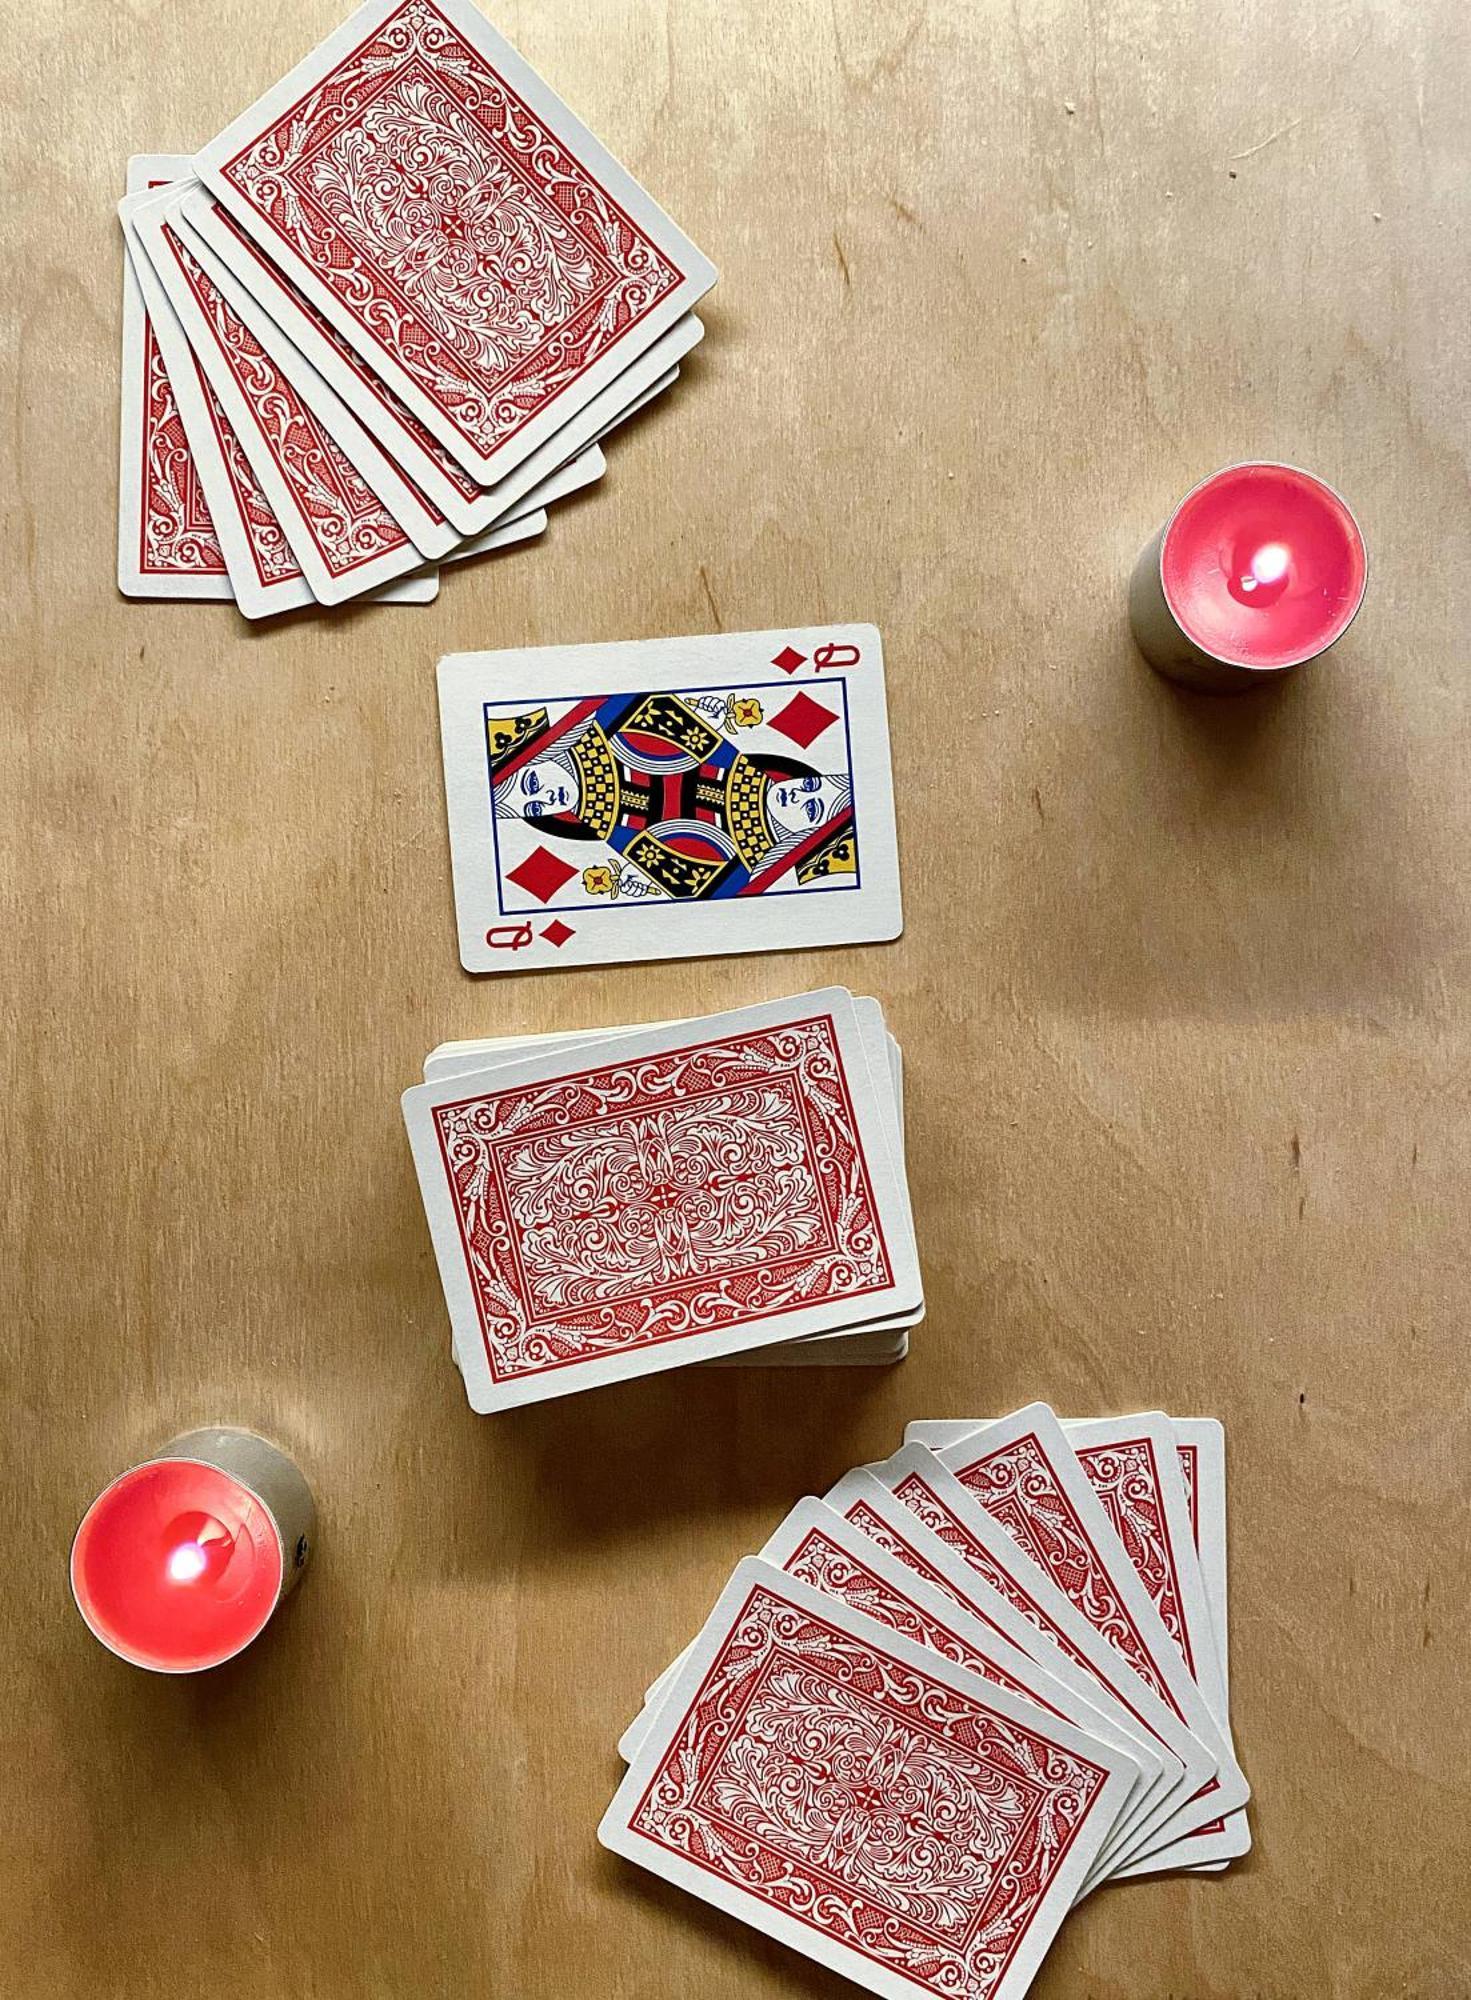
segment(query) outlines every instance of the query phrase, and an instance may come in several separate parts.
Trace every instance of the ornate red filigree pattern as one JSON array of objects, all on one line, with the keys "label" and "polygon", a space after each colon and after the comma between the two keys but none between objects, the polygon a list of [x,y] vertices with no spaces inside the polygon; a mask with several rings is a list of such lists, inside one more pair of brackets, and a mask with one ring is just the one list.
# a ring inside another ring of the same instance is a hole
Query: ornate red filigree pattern
[{"label": "ornate red filigree pattern", "polygon": [[1181,1445],[1177,1449],[1180,1468],[1185,1487],[1192,1532],[1198,1554],[1200,1545],[1200,1528],[1197,1471],[1197,1447],[1193,1445]]},{"label": "ornate red filigree pattern", "polygon": [[1172,1694],[1137,1630],[1132,1617],[1050,1465],[1039,1439],[1031,1433],[952,1470],[965,1488],[1045,1574],[1051,1578],[1087,1620],[1155,1693],[1178,1713]]},{"label": "ornate red filigree pattern", "polygon": [[303,575],[278,520],[261,489],[236,434],[203,370],[196,370],[259,580],[263,587],[300,581]]},{"label": "ornate red filigree pattern", "polygon": [[1000,1980],[1106,1780],[1102,1769],[763,1588],[757,1588],[722,1646],[630,1821],[635,1831],[938,1996],[983,2000]]},{"label": "ornate red filigree pattern", "polygon": [[896,1497],[925,1525],[951,1547],[1038,1631],[1058,1645],[1067,1656],[1091,1674],[1093,1670],[1082,1654],[1013,1577],[995,1559],[983,1543],[976,1538],[917,1474],[910,1474],[894,1489]]},{"label": "ornate red filigree pattern", "polygon": [[406,0],[406,4],[225,167],[226,177],[252,208],[309,267],[370,339],[387,349],[480,453],[492,452],[597,361],[681,281],[683,275],[429,0]]},{"label": "ornate red filigree pattern", "polygon": [[140,455],[142,487],[139,569],[147,575],[217,576],[225,574],[226,566],[207,507],[167,371],[145,309],[143,333],[142,447]]},{"label": "ornate red filigree pattern", "polygon": [[1035,1699],[1031,1692],[953,1630],[909,1600],[847,1551],[815,1529],[783,1565],[787,1573],[873,1617],[885,1625],[985,1679],[1029,1699]]},{"label": "ornate red filigree pattern", "polygon": [[493,1375],[500,1381],[627,1349],[735,1327],[772,1314],[865,1295],[891,1283],[891,1270],[831,1018],[824,1017],[440,1106],[434,1118]]},{"label": "ornate red filigree pattern", "polygon": [[[430,458],[467,501],[477,500],[484,491],[444,447],[375,374],[370,371],[344,336],[261,251],[225,208],[215,202],[212,212],[242,251],[269,273],[312,327],[335,350],[343,365],[372,393],[390,416]],[[400,468],[401,477],[409,476]]]},{"label": "ornate red filigree pattern", "polygon": [[1178,1573],[1165,1522],[1159,1470],[1151,1438],[1143,1437],[1112,1444],[1078,1448],[1077,1455],[1083,1470],[1115,1528],[1134,1567],[1148,1591],[1192,1678],[1197,1677],[1187,1624],[1182,1610]]},{"label": "ornate red filigree pattern", "polygon": [[238,387],[250,405],[270,453],[299,506],[328,571],[337,577],[408,545],[404,531],[383,506],[198,263],[171,233],[169,244]]}]

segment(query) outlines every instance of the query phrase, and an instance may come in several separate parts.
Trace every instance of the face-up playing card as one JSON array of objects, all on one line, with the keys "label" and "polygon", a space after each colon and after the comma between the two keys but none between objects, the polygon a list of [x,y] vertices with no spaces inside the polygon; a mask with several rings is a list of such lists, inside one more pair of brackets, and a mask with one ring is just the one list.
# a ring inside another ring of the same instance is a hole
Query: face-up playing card
[{"label": "face-up playing card", "polygon": [[1054,1416],[1046,1404],[1033,1404],[942,1451],[937,1457],[981,1507],[1055,1583],[1144,1683],[1166,1704],[1209,1752],[1215,1768],[1196,1795],[1181,1805],[1159,1831],[1161,1842],[1195,1830],[1245,1802],[1249,1789],[1231,1750]]},{"label": "face-up playing card", "polygon": [[423,555],[260,346],[204,266],[168,219],[177,195],[167,191],[144,201],[130,216],[135,235],[169,297],[191,347],[318,602],[336,604],[390,582],[422,564]]},{"label": "face-up playing card", "polygon": [[[467,0],[371,0],[194,159],[195,172],[296,286],[477,481],[493,485],[688,311],[716,277],[712,266]],[[249,286],[248,265],[222,250]]]},{"label": "face-up playing card", "polygon": [[[226,600],[232,596],[229,575],[159,345],[129,255],[123,258],[123,338],[118,567],[119,588],[128,596]],[[187,157],[174,155],[137,155],[128,162],[127,193],[134,194],[168,186],[188,170]]]},{"label": "face-up playing card", "polygon": [[892,938],[902,926],[881,644],[872,626],[846,626],[449,656],[439,664],[441,725],[461,961],[475,971],[817,946]]},{"label": "face-up playing card", "polygon": [[610,1848],[881,1995],[1019,2000],[1112,1826],[1135,1775],[1118,1751],[757,1558],[739,1564],[602,1821],[598,1837]]},{"label": "face-up playing card", "polygon": [[497,1409],[910,1309],[921,1295],[912,1237],[851,995],[835,989],[622,1038],[596,1056],[541,1054],[406,1092],[404,1110],[468,1395],[477,1411]]}]

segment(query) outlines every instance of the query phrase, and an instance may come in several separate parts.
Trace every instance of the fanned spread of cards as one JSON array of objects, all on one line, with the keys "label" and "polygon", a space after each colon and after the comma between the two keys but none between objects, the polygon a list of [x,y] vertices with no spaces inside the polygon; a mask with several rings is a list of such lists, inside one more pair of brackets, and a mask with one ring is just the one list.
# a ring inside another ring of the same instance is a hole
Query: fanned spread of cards
[{"label": "fanned spread of cards", "polygon": [[1154,1413],[1062,1423],[1041,1403],[997,1421],[917,1422],[890,1460],[849,1471],[821,1498],[801,1499],[754,1557],[740,1562],[698,1637],[655,1680],[618,1746],[629,1768],[599,1832],[614,1850],[883,1996],[1019,2000],[1069,1909],[1100,1884],[1173,1869],[1218,1869],[1251,1845],[1226,1705],[1224,1439],[1218,1423]]},{"label": "fanned spread of cards", "polygon": [[460,957],[467,970],[483,971],[799,948],[893,939],[902,917],[881,641],[867,624],[450,655],[439,663],[441,727]]},{"label": "fanned spread of cards", "polygon": [[118,580],[127,595],[230,599],[251,619],[313,603],[429,601],[439,587],[434,562],[459,562],[533,540],[546,528],[546,509],[603,476],[603,440],[674,382],[703,329],[690,308],[716,278],[712,265],[467,0],[371,0],[197,156],[137,155],[120,210],[126,236]]}]

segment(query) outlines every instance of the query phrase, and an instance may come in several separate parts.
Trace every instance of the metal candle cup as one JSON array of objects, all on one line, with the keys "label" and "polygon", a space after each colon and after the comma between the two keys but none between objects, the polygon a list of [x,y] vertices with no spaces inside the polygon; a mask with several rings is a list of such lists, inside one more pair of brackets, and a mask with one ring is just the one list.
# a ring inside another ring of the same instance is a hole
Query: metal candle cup
[{"label": "metal candle cup", "polygon": [[311,1490],[293,1460],[266,1439],[240,1429],[206,1428],[182,1434],[110,1483],[88,1508],[72,1544],[69,1575],[77,1607],[94,1636],[118,1657],[153,1671],[180,1674],[200,1671],[234,1657],[259,1635],[306,1565],[316,1526]]},{"label": "metal candle cup", "polygon": [[1270,682],[1328,649],[1348,629],[1362,602],[1367,580],[1367,561],[1362,535],[1345,501],[1323,482],[1291,466],[1262,462],[1228,466],[1192,488],[1140,555],[1129,586],[1130,620],[1137,646],[1156,671],[1185,685],[1214,692],[1237,692]]}]

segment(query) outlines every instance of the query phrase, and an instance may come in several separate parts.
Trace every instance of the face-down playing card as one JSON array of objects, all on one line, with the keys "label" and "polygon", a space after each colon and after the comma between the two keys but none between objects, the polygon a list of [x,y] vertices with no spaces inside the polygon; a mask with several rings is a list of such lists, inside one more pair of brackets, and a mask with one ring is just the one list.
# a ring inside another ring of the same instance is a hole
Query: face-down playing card
[{"label": "face-down playing card", "polygon": [[[1158,1411],[1118,1417],[1061,1421],[1061,1427],[1192,1679],[1196,1682],[1227,1743],[1230,1739],[1229,1707],[1220,1636],[1225,1616],[1212,1613],[1212,1598],[1218,1587],[1223,1595],[1222,1534],[1206,1528],[1205,1517],[1220,1514],[1224,1481],[1215,1476],[1223,1458],[1221,1427],[1212,1420],[1173,1419]],[[1246,1812],[1240,1809],[1150,1853],[1120,1872],[1134,1874],[1180,1868],[1213,1869],[1249,1850],[1251,1838]],[[939,1451],[975,1437],[990,1427],[982,1421],[915,1421],[906,1426],[905,1439]],[[1202,1556],[1209,1549],[1213,1574],[1207,1578]]]},{"label": "face-down playing card", "polygon": [[940,1460],[977,1502],[1090,1621],[1139,1678],[1174,1712],[1211,1756],[1215,1768],[1201,1787],[1158,1831],[1159,1843],[1197,1830],[1244,1803],[1249,1791],[1229,1744],[1093,1488],[1048,1405],[1034,1403],[937,1454]]},{"label": "face-down playing card", "polygon": [[[467,0],[371,0],[194,158],[195,172],[313,305],[328,318],[422,424],[484,485],[498,481],[689,310],[715,279],[714,268]],[[248,263],[221,245],[249,285]]]},{"label": "face-down playing card", "polygon": [[[238,610],[253,620],[315,603],[309,583],[215,391],[190,346],[183,327],[137,231],[136,216],[158,200],[154,181],[167,182],[160,170],[119,204],[126,246],[151,335],[164,365],[190,460],[198,478]],[[420,572],[373,592],[373,602],[430,602],[438,590],[438,574]]]},{"label": "face-down playing card", "polygon": [[[120,448],[118,579],[120,590],[129,596],[229,600],[234,593],[167,370],[136,275],[131,254],[124,251],[122,402]],[[188,170],[188,159],[177,155],[137,155],[128,162],[127,194],[136,194],[167,186]]]},{"label": "face-down playing card", "polygon": [[[752,1365],[818,1366],[891,1364],[907,1353],[907,1330],[923,1318],[923,1303],[907,1312],[838,1331],[757,1348],[705,1364],[717,1367]],[[500,1037],[443,1045],[425,1058],[425,1082],[484,1071],[528,1053],[563,1053],[612,1043],[638,1030],[635,1025],[616,1028]],[[905,1172],[902,1115],[902,1062],[897,1043],[887,1031],[879,1004],[860,996],[852,1002],[869,1069],[878,1089],[879,1109],[904,1204],[906,1231],[913,1232]],[[892,1086],[892,1096],[882,1088],[886,1075]],[[642,1026],[661,1027],[674,1024],[656,1021]]]},{"label": "face-down playing card", "polygon": [[912,1236],[851,995],[835,989],[623,1037],[600,1054],[533,1054],[478,1075],[423,1085],[404,1094],[405,1115],[468,1394],[476,1410],[497,1409],[906,1310],[921,1296]]},{"label": "face-down playing card", "polygon": [[[927,1557],[917,1545],[929,1539],[925,1530],[885,1491],[870,1480],[869,1488],[800,1501],[757,1554],[810,1586],[838,1598],[919,1644],[1112,1744],[1139,1767],[1131,1793],[1160,1770],[1159,1759],[1138,1750],[1091,1705],[1064,1663],[1061,1675],[1046,1671],[984,1615],[984,1586],[956,1589],[944,1572],[945,1551]],[[653,1722],[661,1699],[677,1677],[686,1655],[681,1654],[650,1691],[649,1701],[619,1743],[620,1754],[630,1762]]]},{"label": "face-down playing card", "polygon": [[1137,1773],[1121,1754],[1061,1719],[757,1558],[738,1565],[605,1816],[598,1835],[606,1846],[883,1996],[1008,2000],[1023,1993],[1117,1816]]},{"label": "face-down playing card", "polygon": [[472,971],[821,946],[895,937],[902,925],[881,643],[870,625],[449,656],[439,664],[441,727],[461,960]]}]

